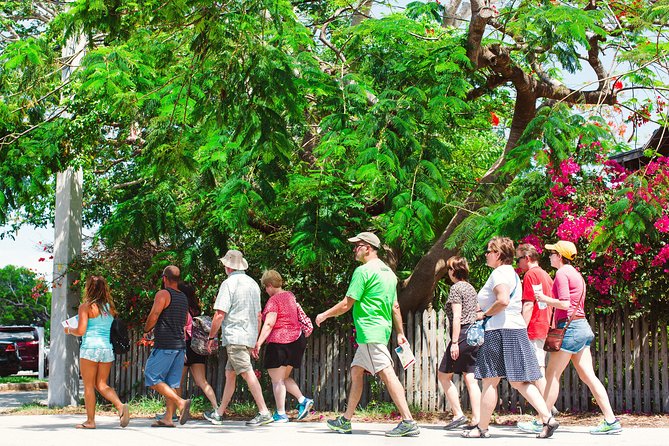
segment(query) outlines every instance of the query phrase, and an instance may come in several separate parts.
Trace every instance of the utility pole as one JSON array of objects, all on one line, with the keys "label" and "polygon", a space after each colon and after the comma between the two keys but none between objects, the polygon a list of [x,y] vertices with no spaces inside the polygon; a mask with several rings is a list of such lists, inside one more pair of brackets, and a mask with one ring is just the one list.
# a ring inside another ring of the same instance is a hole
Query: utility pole
[{"label": "utility pole", "polygon": [[[80,298],[72,283],[78,278],[69,271],[69,265],[82,251],[82,200],[83,170],[70,167],[63,172],[58,172],[56,180],[56,207],[54,227],[54,263],[51,314],[51,344],[49,356],[50,363],[49,367],[48,406],[53,407],[79,404],[79,366],[78,362],[79,344],[77,338],[65,334],[61,322],[76,314]],[[75,35],[69,39],[62,52],[64,63],[62,74],[62,82],[66,82],[74,70],[78,67],[85,52],[86,42],[85,37]]]}]

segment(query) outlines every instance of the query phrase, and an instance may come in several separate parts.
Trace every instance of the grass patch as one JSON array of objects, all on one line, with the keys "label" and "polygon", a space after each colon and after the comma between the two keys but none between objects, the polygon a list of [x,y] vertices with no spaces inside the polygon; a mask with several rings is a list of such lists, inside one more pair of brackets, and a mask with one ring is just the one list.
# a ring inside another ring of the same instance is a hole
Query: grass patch
[{"label": "grass patch", "polygon": [[[51,408],[42,405],[37,401],[25,404],[18,408],[4,412],[13,414],[28,415],[71,414],[85,414],[85,410],[83,398],[80,398],[79,405],[75,406],[57,407]],[[163,413],[165,410],[165,401],[163,397],[149,396],[140,396],[128,402],[130,412],[131,416],[140,418],[145,417],[152,418],[157,413]],[[233,403],[228,407],[228,412],[231,418],[240,417],[253,417],[257,411],[256,407],[254,403]],[[197,417],[205,411],[211,410],[211,404],[205,397],[200,395],[192,398],[191,407],[190,412]],[[115,407],[98,395],[96,413],[102,415],[117,415]]]},{"label": "grass patch", "polygon": [[356,411],[356,416],[366,419],[380,419],[393,420],[401,418],[396,406],[391,402],[370,401],[366,407],[359,407]]},{"label": "grass patch", "polygon": [[0,377],[0,384],[13,383],[17,384],[22,383],[42,382],[46,382],[46,379],[40,379],[36,377],[32,376],[10,376],[6,377]]},{"label": "grass patch", "polygon": [[255,402],[232,402],[227,409],[227,413],[233,416],[245,417],[250,418],[254,417],[258,412],[257,405],[256,407]]}]

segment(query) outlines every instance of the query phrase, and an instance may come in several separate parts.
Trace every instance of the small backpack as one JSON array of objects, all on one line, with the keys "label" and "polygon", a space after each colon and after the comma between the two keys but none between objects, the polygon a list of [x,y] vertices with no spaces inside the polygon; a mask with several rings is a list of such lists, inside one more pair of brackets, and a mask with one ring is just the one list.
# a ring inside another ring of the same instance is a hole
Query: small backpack
[{"label": "small backpack", "polygon": [[214,344],[211,351],[208,349],[209,335],[212,322],[210,316],[197,316],[192,319],[191,342],[191,349],[196,353],[200,355],[206,356],[210,355],[218,350],[218,339],[214,340]]},{"label": "small backpack", "polygon": [[113,319],[110,331],[110,341],[112,345],[115,354],[119,355],[127,353],[130,349],[130,342],[128,330],[126,322],[117,317]]}]

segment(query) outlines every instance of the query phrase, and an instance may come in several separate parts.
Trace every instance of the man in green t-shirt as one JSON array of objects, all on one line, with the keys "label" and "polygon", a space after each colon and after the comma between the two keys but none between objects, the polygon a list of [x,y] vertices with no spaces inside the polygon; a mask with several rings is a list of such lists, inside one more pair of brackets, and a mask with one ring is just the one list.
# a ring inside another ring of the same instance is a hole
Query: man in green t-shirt
[{"label": "man in green t-shirt", "polygon": [[351,384],[346,412],[338,418],[327,422],[328,428],[341,433],[351,433],[351,419],[362,395],[364,371],[380,375],[403,420],[393,429],[386,432],[386,436],[394,437],[405,436],[417,436],[420,431],[409,410],[404,389],[393,369],[393,361],[387,347],[391,334],[393,323],[397,332],[397,340],[399,345],[407,342],[403,332],[402,318],[397,300],[397,279],[394,273],[378,256],[377,252],[380,247],[380,239],[372,232],[363,232],[348,240],[354,247],[355,259],[363,264],[354,271],[345,299],[316,317],[316,323],[319,327],[326,319],[344,314],[352,308],[358,346],[351,367]]}]

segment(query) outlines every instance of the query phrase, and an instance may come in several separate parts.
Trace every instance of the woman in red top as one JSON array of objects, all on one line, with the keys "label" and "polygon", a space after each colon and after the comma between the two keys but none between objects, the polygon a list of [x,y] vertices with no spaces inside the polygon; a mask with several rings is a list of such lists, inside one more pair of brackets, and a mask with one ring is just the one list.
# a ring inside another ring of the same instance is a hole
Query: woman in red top
[{"label": "woman in red top", "polygon": [[271,378],[276,405],[276,410],[273,416],[275,422],[284,423],[289,421],[285,411],[286,391],[298,399],[298,420],[305,418],[313,406],[313,400],[305,397],[291,375],[293,368],[299,368],[306,348],[306,339],[298,319],[298,305],[294,296],[291,292],[282,290],[283,280],[279,273],[273,270],[268,270],[262,276],[261,283],[270,297],[262,312],[264,323],[252,354],[257,359],[262,344],[267,342],[263,363]]}]

